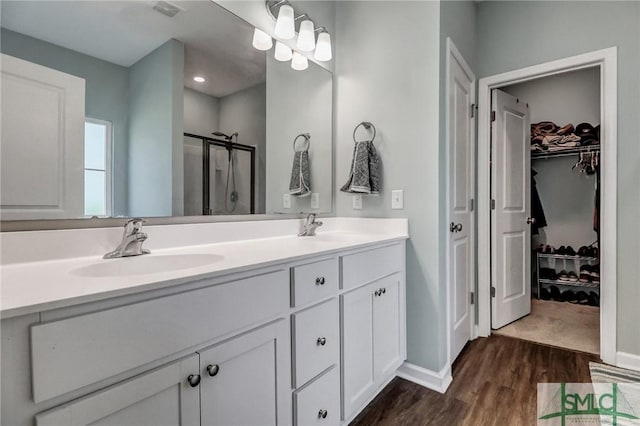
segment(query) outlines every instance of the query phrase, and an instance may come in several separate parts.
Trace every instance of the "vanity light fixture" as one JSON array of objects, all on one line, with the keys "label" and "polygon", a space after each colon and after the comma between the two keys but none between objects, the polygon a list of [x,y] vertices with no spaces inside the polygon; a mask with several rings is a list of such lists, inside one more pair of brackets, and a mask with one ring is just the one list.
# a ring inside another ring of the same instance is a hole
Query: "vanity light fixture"
[{"label": "vanity light fixture", "polygon": [[307,57],[298,52],[293,52],[291,66],[294,70],[298,70],[299,71],[304,70],[308,68],[308,61]]},{"label": "vanity light fixture", "polygon": [[299,50],[305,52],[309,52],[314,50],[316,44],[315,41],[315,30],[313,21],[306,19],[300,23],[300,28],[298,37],[296,45]]},{"label": "vanity light fixture", "polygon": [[275,51],[274,56],[276,60],[281,61],[288,61],[292,59],[293,54],[292,49],[283,43],[279,41],[276,41],[275,47]]},{"label": "vanity light fixture", "polygon": [[287,4],[282,4],[279,9],[278,16],[276,22],[274,33],[276,37],[286,40],[292,39],[296,35],[295,26],[294,11],[293,7]]},{"label": "vanity light fixture", "polygon": [[320,27],[315,31],[320,31],[319,33],[317,42],[314,54],[314,58],[319,61],[328,61],[332,59],[332,52],[330,35],[324,27]]},{"label": "vanity light fixture", "polygon": [[199,83],[202,83],[206,81],[204,77],[200,76],[197,76],[193,77],[193,80]]},{"label": "vanity light fixture", "polygon": [[254,48],[258,50],[265,51],[271,49],[273,43],[272,39],[268,34],[261,30],[255,27],[252,44]]}]

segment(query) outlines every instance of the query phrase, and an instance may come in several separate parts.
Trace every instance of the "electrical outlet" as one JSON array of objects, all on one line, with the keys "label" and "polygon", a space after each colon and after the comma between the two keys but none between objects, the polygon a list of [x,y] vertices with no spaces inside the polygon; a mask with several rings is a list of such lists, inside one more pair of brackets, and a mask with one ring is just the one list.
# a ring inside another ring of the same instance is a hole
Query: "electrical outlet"
[{"label": "electrical outlet", "polygon": [[292,208],[291,207],[291,196],[292,195],[284,193],[286,194],[283,194],[283,208],[288,209]]},{"label": "electrical outlet", "polygon": [[391,208],[394,209],[403,209],[404,205],[403,198],[403,190],[393,190],[392,193],[392,197]]},{"label": "electrical outlet", "polygon": [[311,198],[310,205],[311,209],[319,209],[320,207],[320,194],[318,193],[313,193],[311,194]]},{"label": "electrical outlet", "polygon": [[363,204],[362,195],[358,194],[359,195],[353,195],[352,200],[352,208],[355,210],[361,210],[363,206]]}]

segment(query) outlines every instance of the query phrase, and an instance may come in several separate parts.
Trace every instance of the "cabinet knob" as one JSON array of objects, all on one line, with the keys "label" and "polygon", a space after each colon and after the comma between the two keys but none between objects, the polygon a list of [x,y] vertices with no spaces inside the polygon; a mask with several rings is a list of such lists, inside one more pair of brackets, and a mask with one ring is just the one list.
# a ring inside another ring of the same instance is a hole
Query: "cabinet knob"
[{"label": "cabinet knob", "polygon": [[219,371],[219,365],[215,364],[216,365],[209,364],[208,366],[207,364],[206,370],[209,376],[213,377],[217,375]]},{"label": "cabinet knob", "polygon": [[326,338],[324,337],[319,337],[317,340],[317,345],[320,346],[324,346],[326,343]]},{"label": "cabinet knob", "polygon": [[316,285],[324,285],[325,283],[325,277],[317,277],[315,281]]},{"label": "cabinet knob", "polygon": [[328,412],[329,411],[322,409],[318,411],[318,418],[323,419],[327,418]]},{"label": "cabinet knob", "polygon": [[198,374],[192,374],[188,376],[187,380],[190,386],[192,387],[196,387],[199,385],[201,378],[202,377]]}]

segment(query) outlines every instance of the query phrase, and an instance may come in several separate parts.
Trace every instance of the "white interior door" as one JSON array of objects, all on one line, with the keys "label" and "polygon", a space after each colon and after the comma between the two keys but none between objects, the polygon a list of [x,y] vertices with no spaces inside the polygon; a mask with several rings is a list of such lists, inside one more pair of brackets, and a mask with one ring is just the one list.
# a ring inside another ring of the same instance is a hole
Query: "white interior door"
[{"label": "white interior door", "polygon": [[492,110],[496,115],[491,127],[492,141],[492,201],[492,254],[492,328],[497,329],[530,313],[531,307],[531,264],[530,247],[531,231],[529,222],[530,206],[531,177],[529,140],[530,136],[530,115],[527,103],[499,90],[493,90],[492,95]]},{"label": "white interior door", "polygon": [[84,79],[7,55],[2,54],[1,67],[1,105],[2,113],[1,159],[0,169],[1,173],[0,212],[3,220],[76,218],[84,216],[84,143],[85,83]]},{"label": "white interior door", "polygon": [[450,41],[447,91],[448,101],[447,112],[448,124],[447,135],[449,151],[448,202],[449,219],[448,268],[450,295],[449,322],[451,326],[450,361],[454,361],[470,337],[473,321],[473,312],[471,308],[471,294],[474,290],[474,273],[473,262],[475,258],[473,239],[474,231],[473,210],[475,181],[473,133],[474,125],[475,77]]}]

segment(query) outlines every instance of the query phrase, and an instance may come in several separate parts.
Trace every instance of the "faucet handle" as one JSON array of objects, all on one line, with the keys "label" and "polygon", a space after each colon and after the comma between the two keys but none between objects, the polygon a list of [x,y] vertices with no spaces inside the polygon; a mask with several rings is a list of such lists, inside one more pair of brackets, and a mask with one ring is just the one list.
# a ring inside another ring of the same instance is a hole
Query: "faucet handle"
[{"label": "faucet handle", "polygon": [[125,226],[132,223],[133,224],[141,224],[147,222],[147,220],[143,218],[132,218],[128,220],[127,220],[125,224]]},{"label": "faucet handle", "polygon": [[128,220],[127,220],[124,226],[124,231],[125,235],[130,235],[136,233],[138,233],[142,227],[142,224],[147,221],[146,220],[142,218],[132,218]]}]

